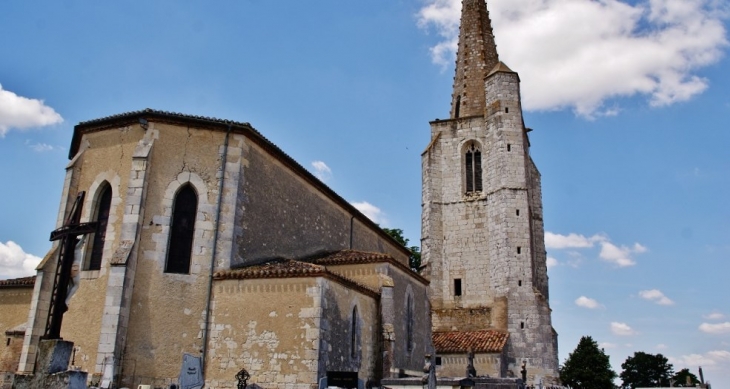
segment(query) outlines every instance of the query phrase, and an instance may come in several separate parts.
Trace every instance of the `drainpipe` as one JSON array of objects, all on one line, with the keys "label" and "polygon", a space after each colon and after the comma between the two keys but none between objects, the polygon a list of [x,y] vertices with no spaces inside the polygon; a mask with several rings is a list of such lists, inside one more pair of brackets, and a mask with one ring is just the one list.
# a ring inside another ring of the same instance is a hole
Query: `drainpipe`
[{"label": "drainpipe", "polygon": [[213,238],[213,245],[211,257],[211,261],[206,301],[205,319],[203,331],[203,339],[202,354],[201,369],[204,377],[208,345],[208,338],[210,317],[214,271],[217,252],[220,216],[222,205],[223,192],[229,140],[232,127],[229,124],[226,134],[221,164],[221,178],[219,184],[217,205],[215,221],[215,226]]}]

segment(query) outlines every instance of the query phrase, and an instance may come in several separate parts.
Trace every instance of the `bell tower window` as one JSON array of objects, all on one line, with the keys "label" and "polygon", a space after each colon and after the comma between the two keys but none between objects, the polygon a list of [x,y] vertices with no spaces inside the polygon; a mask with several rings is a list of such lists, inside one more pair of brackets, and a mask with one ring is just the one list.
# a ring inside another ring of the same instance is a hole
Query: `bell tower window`
[{"label": "bell tower window", "polygon": [[173,206],[173,214],[165,268],[166,273],[188,274],[190,271],[191,258],[198,201],[196,193],[191,185],[186,185],[177,193]]},{"label": "bell tower window", "polygon": [[466,193],[468,194],[482,191],[482,175],[481,156],[481,152],[475,143],[476,142],[471,142],[467,149],[465,156],[465,179]]}]

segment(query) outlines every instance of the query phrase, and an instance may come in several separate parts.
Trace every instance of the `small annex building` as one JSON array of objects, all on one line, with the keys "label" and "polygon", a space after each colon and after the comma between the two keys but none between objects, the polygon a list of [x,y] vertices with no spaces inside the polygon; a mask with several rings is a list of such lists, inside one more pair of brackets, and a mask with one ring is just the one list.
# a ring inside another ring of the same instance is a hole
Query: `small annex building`
[{"label": "small annex building", "polygon": [[[74,365],[89,372],[90,385],[135,387],[141,383],[163,388],[177,382],[184,354],[202,357],[206,388],[233,388],[241,368],[251,375],[249,382],[268,388],[317,388],[329,374],[355,373],[361,387],[392,375],[419,374],[431,342],[427,280],[409,269],[409,251],[248,124],[146,109],[81,123],[74,129],[57,223],[61,227],[80,191],[86,193],[80,222],[98,222],[98,229],[76,250],[75,265],[81,280],[64,316],[61,337],[75,344]],[[26,323],[23,342],[0,350],[17,358],[17,373],[32,373],[39,341],[45,330],[58,255],[56,243],[39,266],[36,279],[11,288],[22,308],[11,316],[2,314],[2,330]],[[6,289],[0,285],[0,297],[5,311]]]}]

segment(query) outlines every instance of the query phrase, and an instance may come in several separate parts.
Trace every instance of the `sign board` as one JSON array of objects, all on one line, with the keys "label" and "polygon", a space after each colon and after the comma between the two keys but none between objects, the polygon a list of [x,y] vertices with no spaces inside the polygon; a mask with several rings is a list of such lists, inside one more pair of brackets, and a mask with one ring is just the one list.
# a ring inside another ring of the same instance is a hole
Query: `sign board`
[{"label": "sign board", "polygon": [[358,389],[358,372],[327,372],[327,387],[335,387],[353,389]]}]

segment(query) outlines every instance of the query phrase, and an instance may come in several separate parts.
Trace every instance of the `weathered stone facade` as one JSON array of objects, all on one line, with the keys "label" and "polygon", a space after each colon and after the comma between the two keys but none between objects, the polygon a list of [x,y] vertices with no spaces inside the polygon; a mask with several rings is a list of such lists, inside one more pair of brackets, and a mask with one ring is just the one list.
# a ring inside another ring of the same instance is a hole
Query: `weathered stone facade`
[{"label": "weathered stone facade", "polygon": [[18,369],[22,348],[28,314],[28,310],[33,294],[34,276],[20,279],[0,281],[0,327],[4,336],[0,346],[0,389],[10,388],[14,374]]},{"label": "weathered stone facade", "polygon": [[558,380],[557,337],[551,324],[539,173],[529,154],[528,132],[522,116],[518,75],[499,61],[484,0],[464,0],[451,117],[447,120],[437,120],[431,123],[431,142],[422,156],[423,178],[422,245],[423,259],[430,282],[434,332],[492,329],[509,332],[509,337],[504,350],[504,367],[489,369],[518,377],[520,363],[527,361],[530,378],[528,382],[536,384],[542,377],[546,383]]},{"label": "weathered stone facade", "polygon": [[[363,383],[419,370],[430,341],[426,280],[407,268],[410,252],[247,124],[146,110],[80,123],[75,129],[57,223],[60,227],[78,193],[86,191],[81,222],[97,221],[102,195],[111,191],[111,197],[99,269],[90,266],[94,240],[89,238],[79,260],[82,280],[64,316],[61,336],[75,343],[75,366],[89,373],[89,384],[134,387],[141,383],[162,387],[177,382],[183,354],[202,355],[207,387],[235,388],[235,374],[242,368],[249,370],[255,383],[268,388],[316,387],[328,372],[357,372]],[[26,288],[27,300],[16,324],[28,323],[17,369],[21,373],[33,372],[39,341],[45,329],[58,253],[55,245],[39,266],[34,289]],[[189,268],[181,273],[167,270],[173,239],[176,198],[183,188],[191,188],[196,198]],[[241,280],[212,275],[242,272],[285,259],[320,267],[317,274],[284,273],[277,277],[261,274]],[[420,303],[406,311],[403,305],[408,296]],[[420,317],[406,331],[406,315]],[[353,320],[358,325],[353,343],[341,336],[352,336]],[[388,333],[387,345],[383,345],[383,333]]]}]

